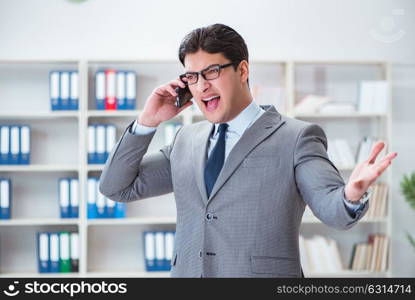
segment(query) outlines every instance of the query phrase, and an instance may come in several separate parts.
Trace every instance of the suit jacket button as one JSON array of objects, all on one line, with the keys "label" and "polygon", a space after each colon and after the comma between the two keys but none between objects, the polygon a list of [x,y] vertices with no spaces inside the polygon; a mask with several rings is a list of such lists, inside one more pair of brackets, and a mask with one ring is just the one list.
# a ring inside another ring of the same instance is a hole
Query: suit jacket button
[{"label": "suit jacket button", "polygon": [[206,219],[210,221],[213,217],[211,213],[207,213],[206,215]]}]

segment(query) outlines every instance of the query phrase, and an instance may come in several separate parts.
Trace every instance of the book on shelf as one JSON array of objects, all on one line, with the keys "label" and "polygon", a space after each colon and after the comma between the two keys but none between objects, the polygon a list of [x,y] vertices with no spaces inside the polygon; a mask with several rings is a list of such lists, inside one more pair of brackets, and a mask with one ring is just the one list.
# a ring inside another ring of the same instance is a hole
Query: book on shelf
[{"label": "book on shelf", "polygon": [[0,178],[0,219],[11,219],[12,201],[12,184],[10,179],[2,178]]},{"label": "book on shelf", "polygon": [[172,262],[173,257],[175,232],[171,231],[144,231],[143,234],[144,256],[144,260],[146,271],[150,272],[157,271],[170,271],[170,266]]},{"label": "book on shelf", "polygon": [[0,125],[0,165],[26,165],[30,164],[31,141],[30,137],[31,133],[31,128],[27,125]]},{"label": "book on shelf", "polygon": [[87,203],[87,215],[88,219],[115,218],[125,218],[126,214],[126,203],[122,202],[117,202],[109,199],[102,194],[99,190],[99,178],[95,177],[89,177],[87,185],[87,196],[88,194]]},{"label": "book on shelf", "polygon": [[349,269],[356,271],[383,272],[387,271],[388,267],[389,243],[389,238],[384,234],[370,234],[366,243],[358,243],[354,244],[352,253],[349,265]]},{"label": "book on shelf", "polygon": [[384,80],[369,80],[365,81],[361,81],[359,85],[358,110],[363,113],[377,113],[382,114],[387,113],[388,109],[389,99],[389,91],[390,87],[388,82]]},{"label": "book on shelf", "polygon": [[[369,136],[365,136],[360,142],[356,156],[356,161],[358,164],[368,159],[374,145],[378,142],[378,138],[373,137]],[[379,153],[380,158],[385,152],[386,148],[386,147]]]},{"label": "book on shelf", "polygon": [[350,146],[346,139],[328,139],[328,144],[327,153],[329,158],[337,168],[353,168],[355,165],[355,159]]},{"label": "book on shelf", "polygon": [[60,273],[79,272],[79,237],[77,232],[37,232],[37,251],[38,273]]},{"label": "book on shelf", "polygon": [[369,208],[366,215],[363,217],[368,219],[375,218],[383,218],[387,216],[388,200],[388,186],[386,183],[380,182],[382,183],[376,183],[372,185],[372,193],[370,197]]},{"label": "book on shelf", "polygon": [[97,71],[95,75],[95,102],[97,110],[132,110],[136,109],[136,72],[128,70],[122,70],[106,69]]},{"label": "book on shelf", "polygon": [[51,111],[74,110],[79,110],[79,76],[78,71],[74,70],[65,71],[53,70],[49,72],[49,91],[51,107]]},{"label": "book on shelf", "polygon": [[106,160],[108,159],[109,155],[116,143],[116,129],[115,125],[109,124],[93,124],[88,126],[88,164],[105,164]]},{"label": "book on shelf", "polygon": [[316,235],[311,238],[307,239],[300,235],[299,239],[300,251],[301,263],[304,273],[333,273],[338,272],[343,270],[343,267],[337,243],[335,240],[329,239],[322,236]]},{"label": "book on shelf", "polygon": [[79,182],[77,178],[61,178],[58,180],[59,188],[59,196],[60,218],[79,218]]},{"label": "book on shelf", "polygon": [[299,115],[304,114],[314,114],[318,113],[321,107],[331,101],[331,98],[326,96],[321,96],[317,95],[309,94],[300,99],[297,103],[295,103],[294,109],[294,113]]}]

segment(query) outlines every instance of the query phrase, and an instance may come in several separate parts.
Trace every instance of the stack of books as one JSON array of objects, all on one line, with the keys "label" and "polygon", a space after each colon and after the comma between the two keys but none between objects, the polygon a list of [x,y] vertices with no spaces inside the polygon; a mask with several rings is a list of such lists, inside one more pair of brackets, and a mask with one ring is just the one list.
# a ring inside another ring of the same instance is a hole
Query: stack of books
[{"label": "stack of books", "polygon": [[301,263],[304,273],[330,273],[342,271],[343,267],[341,259],[340,254],[336,241],[317,235],[309,239],[305,239],[301,234],[299,238],[300,252]]},{"label": "stack of books", "polygon": [[355,159],[350,146],[346,139],[328,139],[328,147],[327,151],[329,158],[337,168],[353,168],[355,165]]},{"label": "stack of books", "polygon": [[373,234],[368,236],[368,243],[358,243],[354,245],[350,261],[349,268],[356,271],[363,271],[380,272],[387,271],[388,265],[389,238],[383,234]]},{"label": "stack of books", "polygon": [[362,113],[377,113],[382,114],[387,113],[388,109],[389,101],[389,85],[387,81],[380,80],[376,81],[361,81],[359,87],[358,111]]},{"label": "stack of books", "polygon": [[364,218],[382,218],[387,216],[388,196],[388,187],[386,183],[377,183],[372,186],[372,194],[370,197],[369,208]]}]

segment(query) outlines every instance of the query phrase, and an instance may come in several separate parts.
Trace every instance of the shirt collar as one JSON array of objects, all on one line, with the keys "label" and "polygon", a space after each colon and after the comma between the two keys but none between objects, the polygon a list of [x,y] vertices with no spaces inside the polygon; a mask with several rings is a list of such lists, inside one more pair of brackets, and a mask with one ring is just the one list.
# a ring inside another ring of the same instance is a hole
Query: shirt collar
[{"label": "shirt collar", "polygon": [[[253,101],[242,111],[242,112],[233,119],[227,123],[229,126],[227,130],[228,132],[232,132],[238,134],[240,137],[248,127],[255,121],[257,114],[261,112],[261,109],[259,105]],[[213,136],[216,136],[220,123],[215,123],[215,126]]]}]

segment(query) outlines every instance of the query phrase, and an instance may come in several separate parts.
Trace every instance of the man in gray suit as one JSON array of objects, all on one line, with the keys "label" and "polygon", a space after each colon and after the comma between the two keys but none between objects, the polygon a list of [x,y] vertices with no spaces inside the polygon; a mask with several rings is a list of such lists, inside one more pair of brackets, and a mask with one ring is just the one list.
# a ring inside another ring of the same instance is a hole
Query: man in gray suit
[{"label": "man in gray suit", "polygon": [[173,277],[302,277],[299,254],[299,229],[305,206],[309,205],[314,214],[327,225],[342,230],[352,228],[368,209],[367,189],[385,170],[397,154],[392,152],[379,161],[374,161],[385,144],[380,142],[375,145],[368,160],[358,165],[351,175],[349,182],[345,184],[337,169],[328,158],[326,135],[318,125],[284,117],[272,106],[259,106],[253,101],[248,84],[249,68],[247,47],[242,37],[230,27],[219,23],[190,32],[183,40],[179,49],[179,58],[186,71],[183,77],[197,103],[207,120],[182,127],[177,133],[172,143],[155,154],[146,152],[158,126],[192,105],[190,101],[180,108],[175,106],[176,87],[186,87],[179,78],[155,89],[147,100],[143,111],[136,121],[130,124],[112,151],[101,177],[100,192],[112,200],[128,202],[174,192],[177,211],[176,240],[171,264]]}]

